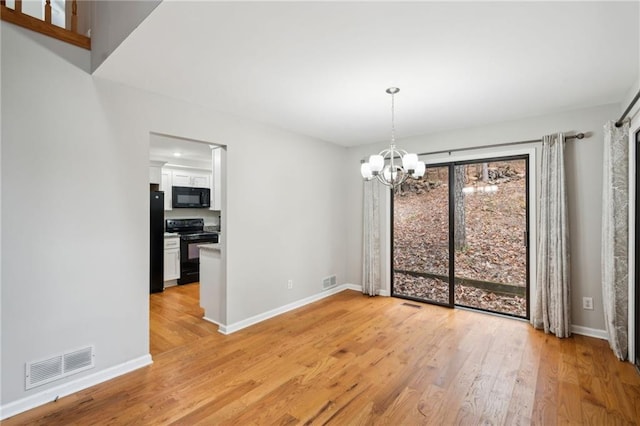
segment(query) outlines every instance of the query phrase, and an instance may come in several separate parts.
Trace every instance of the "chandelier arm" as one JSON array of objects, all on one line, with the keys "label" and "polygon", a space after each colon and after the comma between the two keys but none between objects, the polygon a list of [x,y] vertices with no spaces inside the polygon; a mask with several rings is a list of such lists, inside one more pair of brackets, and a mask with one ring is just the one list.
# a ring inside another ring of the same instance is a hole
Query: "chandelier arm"
[{"label": "chandelier arm", "polygon": [[390,149],[387,148],[387,149],[382,150],[378,155],[383,156],[381,157],[386,158],[386,156],[390,153]]}]

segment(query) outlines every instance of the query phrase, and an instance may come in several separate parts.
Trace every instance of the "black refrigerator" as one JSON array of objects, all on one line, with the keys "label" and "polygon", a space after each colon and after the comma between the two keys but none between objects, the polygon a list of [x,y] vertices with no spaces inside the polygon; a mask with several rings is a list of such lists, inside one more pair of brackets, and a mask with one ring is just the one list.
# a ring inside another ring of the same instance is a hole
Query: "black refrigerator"
[{"label": "black refrigerator", "polygon": [[150,196],[150,293],[163,292],[164,280],[163,276],[164,272],[164,192],[158,191],[151,191]]}]

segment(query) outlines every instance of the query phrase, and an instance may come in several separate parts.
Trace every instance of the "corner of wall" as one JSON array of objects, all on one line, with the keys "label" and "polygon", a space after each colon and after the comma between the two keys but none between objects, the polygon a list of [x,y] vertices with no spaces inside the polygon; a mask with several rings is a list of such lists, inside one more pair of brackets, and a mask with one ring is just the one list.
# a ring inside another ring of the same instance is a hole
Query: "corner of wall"
[{"label": "corner of wall", "polygon": [[91,72],[93,73],[142,22],[155,10],[162,0],[148,0],[146,1],[102,1],[94,2],[91,20],[92,24],[91,33],[92,50],[91,55]]}]

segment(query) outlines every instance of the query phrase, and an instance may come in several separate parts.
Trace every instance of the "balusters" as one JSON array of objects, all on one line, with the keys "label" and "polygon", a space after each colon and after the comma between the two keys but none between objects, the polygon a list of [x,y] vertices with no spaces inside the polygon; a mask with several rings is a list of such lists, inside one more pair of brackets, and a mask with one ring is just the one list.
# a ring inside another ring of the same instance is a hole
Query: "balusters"
[{"label": "balusters", "polygon": [[[66,5],[64,10],[67,14],[68,29],[53,24],[53,10],[51,0],[47,0],[44,2],[44,17],[41,15],[37,18],[23,12],[23,4],[24,0],[14,0],[12,8],[7,8],[7,4],[6,0],[0,0],[0,8],[2,8],[2,13],[0,13],[0,20],[12,23],[28,29],[66,42],[89,50],[91,49],[91,41],[89,37],[78,33],[78,4],[77,0],[65,0]],[[69,20],[69,13],[72,13]]]},{"label": "balusters", "polygon": [[78,1],[74,0],[72,2],[72,8],[71,25],[71,29],[74,33],[78,33],[78,28],[77,30],[78,22],[77,24],[78,19],[77,14],[77,2]]},{"label": "balusters", "polygon": [[52,22],[52,11],[51,2],[50,0],[46,0],[46,2],[44,12],[44,18],[45,22],[50,23]]}]

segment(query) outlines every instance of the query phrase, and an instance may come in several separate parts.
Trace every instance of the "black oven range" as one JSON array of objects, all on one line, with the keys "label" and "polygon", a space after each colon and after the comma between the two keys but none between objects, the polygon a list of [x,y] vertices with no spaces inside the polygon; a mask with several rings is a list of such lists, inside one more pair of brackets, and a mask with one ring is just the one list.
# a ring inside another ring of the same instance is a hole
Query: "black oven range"
[{"label": "black oven range", "polygon": [[218,243],[219,239],[218,233],[204,231],[204,219],[200,218],[192,219],[167,219],[165,222],[165,231],[171,233],[178,233],[180,240],[180,277],[177,281],[178,285],[191,283],[199,281],[199,250],[198,245],[212,243]]}]

